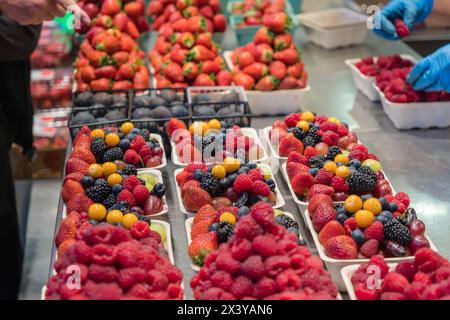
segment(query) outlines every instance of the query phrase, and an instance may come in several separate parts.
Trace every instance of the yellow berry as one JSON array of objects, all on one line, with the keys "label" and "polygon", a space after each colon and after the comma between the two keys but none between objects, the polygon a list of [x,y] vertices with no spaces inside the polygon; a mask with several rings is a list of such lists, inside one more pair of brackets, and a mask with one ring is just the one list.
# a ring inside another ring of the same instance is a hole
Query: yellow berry
[{"label": "yellow berry", "polygon": [[220,130],[221,128],[221,124],[219,120],[215,119],[211,119],[207,124],[208,124],[209,129],[216,129]]},{"label": "yellow berry", "polygon": [[350,175],[350,171],[349,167],[345,166],[340,166],[336,168],[335,175],[340,177],[345,178]]},{"label": "yellow berry", "polygon": [[304,131],[308,131],[309,129],[309,123],[306,121],[302,120],[297,122],[296,127],[300,128]]},{"label": "yellow berry", "polygon": [[105,136],[105,141],[107,145],[107,146],[112,147],[117,146],[119,144],[120,140],[119,136],[115,133],[110,133]]},{"label": "yellow berry", "polygon": [[328,171],[334,174],[337,168],[337,167],[336,163],[335,163],[331,161],[327,161],[327,163],[326,161],[323,167]]},{"label": "yellow berry", "polygon": [[342,154],[338,154],[338,156],[337,154],[334,160],[334,162],[338,163],[339,162],[345,164],[343,165],[347,165],[349,161],[348,157],[346,157],[346,156]]},{"label": "yellow berry", "polygon": [[127,213],[129,214],[125,214],[122,219],[122,224],[125,228],[130,229],[137,220],[138,222],[138,219],[136,215],[131,213]]},{"label": "yellow berry", "polygon": [[208,123],[204,122],[205,121],[195,121],[190,125],[189,130],[191,135],[203,135],[209,128]]},{"label": "yellow berry", "polygon": [[123,213],[119,210],[112,210],[107,214],[106,219],[106,221],[109,223],[114,224],[122,222],[123,217]]},{"label": "yellow berry", "polygon": [[225,212],[221,214],[220,219],[221,222],[228,222],[232,224],[235,224],[236,222],[236,218],[232,213],[228,212]]},{"label": "yellow berry", "polygon": [[125,135],[129,134],[134,128],[134,127],[133,123],[129,122],[124,122],[121,126],[120,128],[121,132]]},{"label": "yellow berry", "polygon": [[375,219],[375,218],[374,214],[370,211],[366,210],[360,210],[355,213],[355,218],[357,225],[361,228],[365,228],[369,226]]},{"label": "yellow berry", "polygon": [[306,111],[301,114],[301,120],[309,122],[312,122],[314,119],[314,114],[311,112],[310,111]]},{"label": "yellow berry", "polygon": [[96,179],[102,177],[104,173],[103,171],[103,167],[99,164],[95,163],[96,164],[91,164],[88,169],[88,174],[92,177]]},{"label": "yellow berry", "polygon": [[240,160],[236,158],[230,157],[226,157],[223,162],[223,166],[224,166],[227,173],[231,173],[237,171],[240,167]]},{"label": "yellow berry", "polygon": [[382,210],[382,206],[379,200],[375,198],[370,198],[364,202],[363,208],[366,210],[371,211],[374,215],[378,215]]},{"label": "yellow berry", "polygon": [[105,162],[102,166],[103,170],[103,174],[106,176],[108,176],[112,174],[117,172],[117,165],[115,163],[111,162]]},{"label": "yellow berry", "polygon": [[122,176],[120,174],[114,173],[110,175],[109,174],[107,181],[110,186],[116,185],[117,184],[121,184],[122,182]]},{"label": "yellow berry", "polygon": [[104,220],[107,213],[106,207],[101,204],[96,203],[91,205],[90,205],[88,209],[88,214],[89,218],[98,221],[102,221]]},{"label": "yellow berry", "polygon": [[338,126],[340,123],[340,122],[337,118],[333,117],[328,118],[328,121],[331,122],[336,123]]},{"label": "yellow berry", "polygon": [[357,211],[362,209],[363,205],[362,199],[358,196],[354,195],[350,195],[345,201],[344,203],[344,207],[348,212],[353,213],[357,212]]},{"label": "yellow berry", "polygon": [[103,130],[101,129],[95,129],[91,131],[91,138],[104,138],[105,136],[105,134]]},{"label": "yellow berry", "polygon": [[225,177],[226,175],[226,170],[224,166],[220,165],[215,165],[212,169],[211,173],[218,179],[221,179]]}]

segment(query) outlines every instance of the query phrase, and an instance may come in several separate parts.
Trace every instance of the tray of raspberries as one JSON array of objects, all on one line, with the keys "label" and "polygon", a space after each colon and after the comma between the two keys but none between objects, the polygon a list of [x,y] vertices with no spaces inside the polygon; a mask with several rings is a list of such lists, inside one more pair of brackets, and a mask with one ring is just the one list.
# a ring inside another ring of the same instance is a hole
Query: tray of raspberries
[{"label": "tray of raspberries", "polygon": [[[194,217],[188,218],[185,222],[186,233],[188,242],[188,253],[191,260],[191,266],[194,270],[198,271],[203,264],[206,256],[209,252],[217,249],[220,244],[228,242],[234,233],[234,229],[236,224],[240,218],[248,214],[250,209],[245,206],[239,208],[235,207],[222,207],[217,210],[212,205],[205,205],[198,211]],[[276,208],[274,211],[276,223],[285,227],[290,232],[295,234],[299,240],[299,244],[306,245],[306,242],[302,239],[299,226],[291,213],[284,212]]]},{"label": "tray of raspberries", "polygon": [[[397,263],[390,263],[380,255],[374,256],[366,263],[362,265],[354,265],[348,266],[341,270],[349,295],[352,300],[447,300],[450,298],[448,288],[450,284],[448,276],[450,272],[450,265],[449,261],[431,249],[427,248],[423,248],[417,251],[411,261],[404,261]],[[373,276],[377,274],[377,279]]]},{"label": "tray of raspberries", "polygon": [[272,207],[266,203],[260,201],[250,209],[247,215],[241,217],[236,224],[233,236],[216,250],[209,253],[205,258],[204,265],[192,279],[190,283],[195,300],[237,300],[254,298],[258,299],[277,300],[334,299],[338,298],[338,292],[328,272],[323,269],[323,264],[319,257],[313,256],[307,247],[298,244],[298,237],[275,222],[274,211]]},{"label": "tray of raspberries", "polygon": [[217,209],[224,207],[235,207],[250,206],[259,201],[265,201],[275,208],[279,208],[283,206],[285,202],[278,188],[270,166],[263,164],[258,164],[250,162],[242,163],[237,158],[227,157],[220,163],[209,165],[194,163],[187,165],[186,167],[175,170],[174,174],[177,185],[177,195],[181,211],[186,214],[194,213],[207,204],[211,204]]},{"label": "tray of raspberries", "polygon": [[[151,230],[148,223],[143,221],[137,221],[129,231],[123,227],[105,223],[94,225],[85,219],[80,226],[76,235],[69,244],[59,247],[58,258],[54,265],[55,274],[49,278],[45,290],[45,299],[50,300],[112,300],[127,299],[166,300],[181,300],[185,298],[182,286],[182,272],[174,265],[162,243],[162,238],[159,233]],[[70,282],[67,278],[78,273],[81,277],[79,286],[69,286]],[[160,224],[168,224],[161,221]]]},{"label": "tray of raspberries", "polygon": [[263,147],[255,128],[241,127],[234,125],[228,129],[227,122],[214,119],[207,121],[195,121],[187,128],[184,123],[176,119],[171,119],[168,124],[167,128],[167,132],[170,138],[172,149],[172,161],[179,166],[185,166],[190,163],[204,163],[209,164],[217,162],[221,162],[227,157],[234,157],[244,161],[261,162],[267,160],[267,154]]},{"label": "tray of raspberries", "polygon": [[378,92],[373,86],[376,77],[384,70],[391,70],[401,68],[411,67],[416,61],[411,55],[393,55],[391,56],[369,57],[364,58],[350,59],[345,60],[345,62],[352,72],[353,79],[356,86],[370,101],[379,101],[380,97]]},{"label": "tray of raspberries", "polygon": [[332,198],[323,194],[316,194],[310,201],[305,215],[307,224],[311,232],[320,256],[331,273],[335,282],[341,289],[343,285],[340,271],[344,266],[363,263],[373,256],[381,254],[390,262],[396,262],[409,259],[418,250],[424,247],[436,249],[429,239],[425,236],[425,224],[418,218],[414,209],[409,206],[409,196],[403,192],[399,192],[395,196],[387,195],[377,198],[370,196],[362,196],[350,195],[344,203],[334,204]]}]

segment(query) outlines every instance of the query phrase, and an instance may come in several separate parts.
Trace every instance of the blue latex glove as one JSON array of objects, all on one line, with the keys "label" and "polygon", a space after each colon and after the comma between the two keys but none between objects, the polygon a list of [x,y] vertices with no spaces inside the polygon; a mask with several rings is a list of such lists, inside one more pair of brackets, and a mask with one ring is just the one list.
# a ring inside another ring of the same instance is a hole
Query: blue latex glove
[{"label": "blue latex glove", "polygon": [[415,90],[436,91],[444,90],[445,91],[450,92],[450,43],[420,61],[413,67],[406,80],[411,84]]},{"label": "blue latex glove", "polygon": [[421,23],[426,19],[432,10],[433,6],[433,0],[391,0],[383,9],[379,11],[375,17],[375,21],[380,21],[380,28],[374,28],[373,31],[380,36],[390,40],[395,40],[399,39],[395,29],[394,23],[395,19],[402,19],[411,31],[415,23]]}]

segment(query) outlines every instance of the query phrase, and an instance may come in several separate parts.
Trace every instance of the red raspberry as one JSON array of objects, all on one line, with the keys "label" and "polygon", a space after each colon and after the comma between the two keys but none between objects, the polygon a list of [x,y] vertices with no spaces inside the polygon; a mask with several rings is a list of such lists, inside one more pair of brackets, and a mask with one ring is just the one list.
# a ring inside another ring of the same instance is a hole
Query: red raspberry
[{"label": "red raspberry", "polygon": [[253,294],[256,298],[261,299],[276,293],[277,291],[277,287],[275,281],[272,279],[267,277],[263,277],[256,283],[253,292]]},{"label": "red raspberry", "polygon": [[129,147],[138,153],[144,145],[146,145],[145,139],[140,135],[138,135],[131,141],[130,145],[131,146]]},{"label": "red raspberry", "polygon": [[360,251],[365,257],[369,258],[375,255],[379,252],[379,244],[378,240],[374,239],[369,239],[361,246]]},{"label": "red raspberry", "polygon": [[120,243],[123,242],[128,241],[132,239],[128,230],[122,227],[116,227],[112,230],[111,235],[111,244],[115,245]]},{"label": "red raspberry", "polygon": [[151,270],[147,272],[146,279],[146,283],[150,286],[150,290],[154,292],[155,291],[164,291],[167,287],[169,282],[167,276],[163,273],[159,271],[155,270]]},{"label": "red raspberry", "polygon": [[138,298],[143,299],[150,299],[150,293],[148,290],[148,286],[145,284],[140,283],[136,283],[127,293],[127,295]]},{"label": "red raspberry", "polygon": [[201,170],[205,172],[207,171],[207,166],[205,164],[201,163],[191,163],[187,165],[184,170],[188,172],[193,173],[197,170]]},{"label": "red raspberry", "polygon": [[380,300],[406,300],[406,298],[404,294],[403,293],[393,292],[384,292],[386,293],[382,293],[380,297]]},{"label": "red raspberry", "polygon": [[127,163],[131,164],[136,165],[140,162],[140,158],[138,154],[135,150],[131,149],[129,149],[125,152],[124,157],[124,161]]},{"label": "red raspberry", "polygon": [[[320,153],[314,148],[309,146],[305,148],[304,153],[303,153],[305,157],[309,160],[311,157],[316,156]],[[305,164],[308,165],[308,164],[309,163]]]},{"label": "red raspberry", "polygon": [[[308,268],[306,267],[303,271],[298,273],[300,277],[300,288],[307,288],[311,289],[316,292],[320,292],[324,291],[335,297],[337,294],[337,288],[333,283],[329,274],[322,268]],[[296,278],[292,276],[288,286],[293,285],[294,289],[297,285]],[[286,270],[292,273],[293,270]],[[297,273],[293,273],[295,275]]]},{"label": "red raspberry", "polygon": [[316,175],[315,178],[316,183],[320,184],[329,185],[331,184],[333,178],[333,174],[329,171],[324,168],[321,168]]},{"label": "red raspberry", "polygon": [[383,282],[381,288],[382,293],[387,292],[394,292],[403,293],[405,289],[409,284],[408,280],[406,277],[399,273],[395,272],[390,272],[383,278]]},{"label": "red raspberry", "polygon": [[358,150],[362,152],[363,152],[363,153],[367,158],[368,151],[367,147],[364,147],[366,146],[359,144],[355,144],[357,145],[354,145],[351,151]]},{"label": "red raspberry", "polygon": [[104,266],[96,264],[91,264],[89,267],[89,279],[93,280],[95,282],[116,282],[116,281],[118,277],[118,273],[115,268],[116,267],[108,266]]},{"label": "red raspberry", "polygon": [[131,288],[134,284],[139,283],[144,281],[146,277],[146,272],[144,269],[135,267],[133,268],[126,268],[122,269],[119,271],[118,280],[118,284],[124,289]]},{"label": "red raspberry", "polygon": [[65,283],[63,283],[59,288],[59,292],[61,299],[65,300],[69,300],[73,297],[81,293],[82,289],[80,288],[74,288],[70,287]]},{"label": "red raspberry", "polygon": [[235,234],[240,238],[252,239],[254,237],[258,235],[263,233],[263,229],[256,222],[251,216],[247,215],[239,219],[239,223],[236,224],[235,230]]},{"label": "red raspberry", "polygon": [[246,296],[251,296],[253,293],[253,284],[251,280],[244,276],[237,276],[239,277],[235,278],[233,283],[232,284],[230,291],[236,299],[241,299]]},{"label": "red raspberry", "polygon": [[357,159],[361,162],[363,162],[367,157],[362,151],[358,150],[353,150],[349,153],[348,157],[350,160]]},{"label": "red raspberry", "polygon": [[252,206],[249,213],[257,223],[263,227],[267,227],[271,226],[275,224],[274,216],[274,212],[273,209],[268,203],[260,201]]},{"label": "red raspberry", "polygon": [[252,253],[252,244],[249,240],[245,239],[236,239],[231,245],[231,253],[233,258],[239,261],[243,261],[249,257]]},{"label": "red raspberry", "polygon": [[97,284],[91,283],[93,284],[86,285],[84,290],[87,297],[92,300],[117,300],[121,298],[123,294],[122,289],[115,283],[101,283]]},{"label": "red raspberry", "polygon": [[137,185],[133,190],[133,195],[136,200],[140,205],[145,206],[146,203],[149,198],[150,193],[146,186],[142,185]]},{"label": "red raspberry", "polygon": [[130,207],[132,207],[136,205],[136,201],[131,191],[127,190],[128,189],[123,189],[117,196],[116,201],[119,202],[126,201]]},{"label": "red raspberry", "polygon": [[183,289],[178,285],[172,284],[172,283],[168,285],[167,292],[169,296],[170,299],[182,300],[183,298]]},{"label": "red raspberry", "polygon": [[446,260],[444,259],[435,252],[432,250],[428,248],[421,248],[415,252],[415,259],[414,263],[418,270],[422,272],[430,272],[435,270],[441,266],[444,262]]},{"label": "red raspberry", "polygon": [[212,274],[212,275],[210,279],[213,286],[218,287],[228,292],[230,289],[233,283],[233,279],[231,275],[227,272],[223,271],[217,271]]},{"label": "red raspberry", "polygon": [[148,223],[144,221],[136,221],[133,225],[130,231],[131,234],[133,238],[138,239],[139,239],[151,236],[150,235],[150,229]]},{"label": "red raspberry", "polygon": [[253,182],[249,175],[245,174],[240,174],[235,180],[233,184],[233,191],[237,192],[238,194],[251,190],[251,189],[253,186]]},{"label": "red raspberry", "polygon": [[367,283],[368,278],[371,276],[366,270],[367,270],[367,264],[365,264],[363,269],[361,269],[362,266],[359,268],[352,274],[351,279],[352,284],[355,286],[358,284],[364,284],[364,287]]},{"label": "red raspberry", "polygon": [[410,201],[409,197],[406,192],[400,192],[395,195],[395,199],[399,201],[407,208],[409,207]]},{"label": "red raspberry", "polygon": [[287,163],[293,162],[295,163],[299,163],[304,165],[308,165],[308,158],[300,153],[295,151],[292,151],[289,155],[287,161]]},{"label": "red raspberry", "polygon": [[374,154],[373,153],[369,153],[367,156],[367,159],[371,159],[376,160],[378,161],[378,157]]},{"label": "red raspberry", "polygon": [[93,251],[92,262],[95,263],[102,265],[111,265],[115,263],[116,259],[114,247],[104,244],[98,244],[93,247]]},{"label": "red raspberry", "polygon": [[301,115],[297,113],[287,115],[284,119],[284,121],[288,127],[295,127],[298,121],[300,121],[301,117]]},{"label": "red raspberry", "polygon": [[84,240],[87,244],[92,246],[93,245],[102,243],[105,244],[109,244],[111,243],[111,239],[112,231],[113,231],[115,227],[113,225],[105,223],[101,223],[103,224],[96,225],[95,227],[87,229],[82,235],[82,240]]},{"label": "red raspberry", "polygon": [[267,196],[265,197],[269,196],[270,192],[270,188],[265,182],[258,180],[253,182],[253,186],[251,190],[251,191],[254,195]]},{"label": "red raspberry", "polygon": [[321,114],[317,116],[316,116],[314,120],[314,122],[319,123],[317,124],[325,123],[323,122],[328,121],[328,117],[322,114]]},{"label": "red raspberry", "polygon": [[448,266],[443,266],[438,269],[435,274],[435,281],[438,282],[445,281],[450,278],[450,266],[446,265]]},{"label": "red raspberry", "polygon": [[408,281],[412,282],[414,278],[415,273],[417,272],[417,268],[415,266],[413,262],[403,261],[396,266],[395,271],[401,274],[407,278],[409,280]]},{"label": "red raspberry", "polygon": [[220,253],[217,258],[215,263],[218,269],[223,270],[232,274],[233,274],[239,271],[240,267],[240,265],[238,261],[233,259],[231,253]]},{"label": "red raspberry", "polygon": [[158,232],[151,230],[150,229],[149,236],[149,237],[157,241],[158,244],[160,244],[162,240],[161,241],[161,236]]},{"label": "red raspberry", "polygon": [[428,285],[432,283],[430,276],[423,272],[417,272],[414,276],[413,282],[418,282],[422,283],[426,285]]},{"label": "red raspberry", "polygon": [[277,254],[277,244],[275,240],[271,237],[267,235],[261,235],[254,238],[252,243],[252,247],[254,251],[263,257],[269,257]]},{"label": "red raspberry", "polygon": [[320,124],[320,130],[324,131],[322,132],[328,131],[332,131],[336,132],[338,129],[338,125],[336,123],[328,121],[326,121]]},{"label": "red raspberry", "polygon": [[198,299],[199,300],[234,300],[234,296],[220,288],[213,287],[201,293]]},{"label": "red raspberry", "polygon": [[338,145],[339,140],[339,136],[336,132],[332,131],[325,131],[322,135],[322,142],[326,143],[329,146],[334,146]]},{"label": "red raspberry", "polygon": [[[138,156],[139,162],[142,158],[143,163],[147,163],[147,162],[153,155],[151,148],[147,145],[145,145],[140,149],[139,153],[140,159]],[[136,160],[135,156],[133,160],[136,161]],[[126,159],[125,161],[127,162]],[[125,154],[126,156],[126,153]],[[155,155],[156,157],[156,154]]]},{"label": "red raspberry", "polygon": [[355,295],[358,300],[378,300],[380,295],[379,290],[375,289],[371,289],[367,288],[365,284],[361,283],[358,283],[355,287]]},{"label": "red raspberry", "polygon": [[79,240],[81,241],[78,241],[72,246],[76,261],[77,262],[81,264],[88,265],[90,262],[92,258],[93,252],[92,248],[87,245],[86,242]]},{"label": "red raspberry", "polygon": [[371,257],[371,258],[369,262],[370,265],[375,265],[379,267],[380,269],[380,274],[381,278],[384,278],[389,272],[389,268],[386,263],[382,255],[378,255]]},{"label": "red raspberry", "polygon": [[338,127],[337,131],[336,131],[339,136],[339,137],[343,137],[348,135],[349,134],[349,130],[347,126],[343,124],[339,124]]},{"label": "red raspberry", "polygon": [[351,217],[346,220],[345,219],[344,226],[349,228],[352,231],[356,229],[357,228],[357,224],[355,218],[353,217]]},{"label": "red raspberry", "polygon": [[349,190],[349,186],[344,178],[338,176],[334,176],[331,181],[331,187],[333,187],[336,192],[348,192]]},{"label": "red raspberry", "polygon": [[155,248],[155,249],[159,248],[160,243],[156,242],[158,241],[150,237],[146,237],[148,238],[143,238],[138,241],[143,245],[143,248],[152,247],[150,248]]},{"label": "red raspberry", "polygon": [[404,293],[408,300],[421,300],[423,292],[424,292],[427,287],[428,286],[424,283],[420,282],[413,282],[405,289]]},{"label": "red raspberry", "polygon": [[152,250],[146,252],[144,251],[139,253],[137,262],[137,266],[147,270],[150,269],[154,268],[157,261],[158,252],[153,248],[149,247],[145,249],[148,250]]},{"label": "red raspberry", "polygon": [[247,173],[251,180],[255,182],[255,181],[259,180],[263,181],[265,180],[264,175],[262,169],[258,168],[254,168],[256,169],[252,169]]},{"label": "red raspberry", "polygon": [[271,277],[274,277],[282,271],[290,267],[290,259],[286,256],[276,255],[278,256],[273,256],[266,259],[264,263],[266,274]]},{"label": "red raspberry", "polygon": [[255,255],[248,257],[241,265],[241,271],[243,275],[251,279],[255,280],[260,278],[264,276],[265,275],[265,271],[264,264],[262,260],[261,256],[256,256]]},{"label": "red raspberry", "polygon": [[375,221],[367,227],[364,231],[364,235],[366,239],[375,239],[379,241],[379,242],[383,241],[384,237],[384,228],[382,223],[378,221]]},{"label": "red raspberry", "polygon": [[301,282],[300,277],[291,269],[287,269],[277,275],[276,280],[276,284],[279,291],[290,291],[290,290],[294,291],[300,288]]},{"label": "red raspberry", "polygon": [[120,243],[116,248],[116,255],[118,263],[123,267],[126,268],[136,267],[138,262],[139,254],[140,250],[142,249],[142,245],[136,240]]},{"label": "red raspberry", "polygon": [[220,215],[225,212],[227,212],[231,213],[237,217],[238,208],[234,206],[230,207],[222,207],[217,210],[217,219],[219,219]]},{"label": "red raspberry", "polygon": [[[137,186],[142,185],[141,182],[137,176],[131,175],[124,179],[123,184],[124,189],[129,190],[127,191],[133,192],[134,188]],[[119,194],[120,196],[120,193]]]}]

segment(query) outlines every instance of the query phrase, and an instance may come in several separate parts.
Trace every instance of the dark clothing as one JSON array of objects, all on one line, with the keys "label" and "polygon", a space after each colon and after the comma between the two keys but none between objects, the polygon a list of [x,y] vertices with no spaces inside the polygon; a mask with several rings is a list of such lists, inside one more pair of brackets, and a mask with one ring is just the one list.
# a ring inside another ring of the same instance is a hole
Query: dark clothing
[{"label": "dark clothing", "polygon": [[25,152],[32,150],[32,127],[33,113],[30,92],[30,65],[29,58],[37,43],[39,36],[40,26],[23,27],[4,16],[0,16],[0,204],[0,251],[1,255],[0,264],[0,299],[17,299],[19,291],[22,266],[22,250],[20,242],[18,221],[9,153],[12,141],[22,146]]}]

